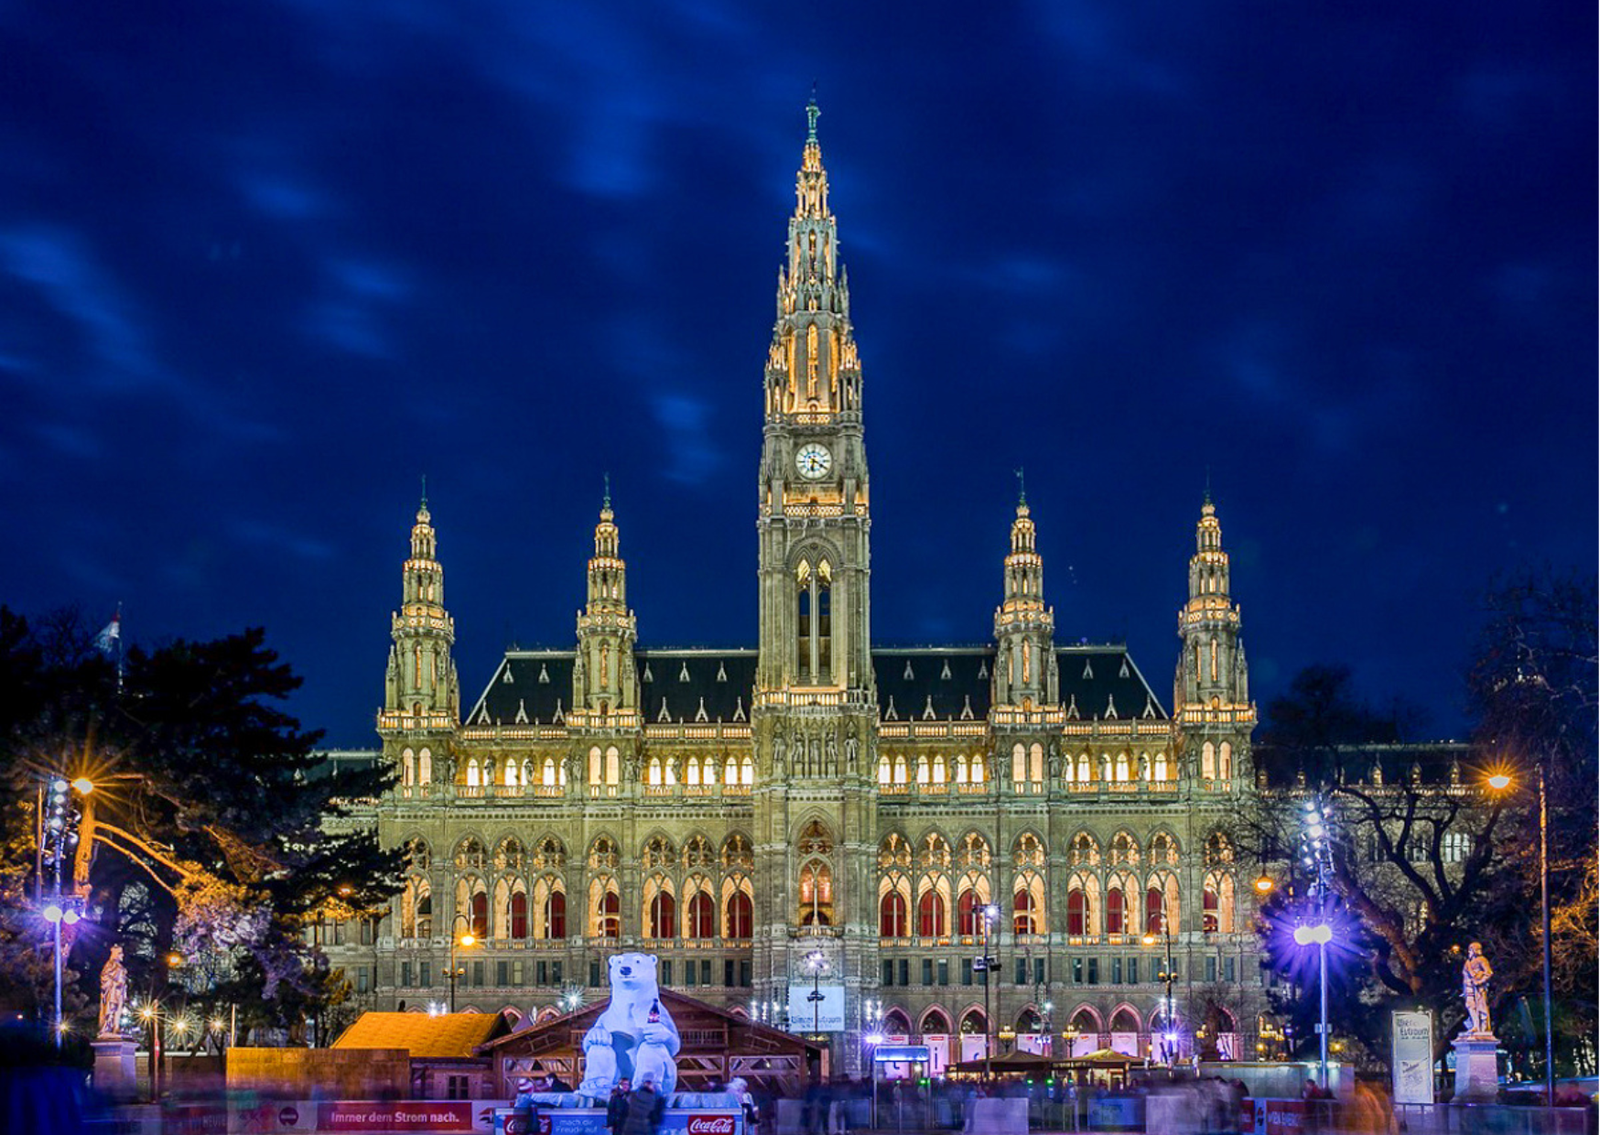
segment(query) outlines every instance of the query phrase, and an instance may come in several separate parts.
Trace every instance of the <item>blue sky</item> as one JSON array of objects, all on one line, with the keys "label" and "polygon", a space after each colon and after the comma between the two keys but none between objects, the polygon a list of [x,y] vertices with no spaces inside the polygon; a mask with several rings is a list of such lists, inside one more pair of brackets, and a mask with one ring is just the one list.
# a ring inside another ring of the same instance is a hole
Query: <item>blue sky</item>
[{"label": "blue sky", "polygon": [[1461,732],[1461,672],[1491,575],[1529,563],[1596,571],[1595,12],[1573,4],[1239,5],[1060,3],[972,6],[256,2],[16,4],[0,9],[0,337],[0,487],[11,537],[0,600],[28,613],[76,602],[97,622],[122,603],[133,640],[215,636],[258,623],[307,681],[293,708],[338,745],[368,744],[420,475],[426,473],[469,701],[507,643],[570,644],[603,474],[609,471],[644,644],[752,644],[755,639],[755,473],[773,292],[813,80],[863,365],[874,515],[874,637],[883,642],[980,642],[990,636],[1019,464],[1025,468],[1060,637],[1126,641],[1164,699],[1176,656],[1175,617],[1207,469],[1223,523],[1259,699],[1312,661],[1348,662],[1368,695],[1422,703],[1440,736]]}]

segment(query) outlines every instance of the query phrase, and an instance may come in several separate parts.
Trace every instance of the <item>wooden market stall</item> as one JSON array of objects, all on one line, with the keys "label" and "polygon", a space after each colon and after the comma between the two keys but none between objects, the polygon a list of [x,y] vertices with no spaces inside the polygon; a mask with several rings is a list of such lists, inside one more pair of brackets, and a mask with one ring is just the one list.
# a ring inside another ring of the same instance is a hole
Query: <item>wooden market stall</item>
[{"label": "wooden market stall", "polygon": [[[660,990],[660,1000],[675,1022],[683,1046],[677,1057],[678,1091],[707,1091],[739,1076],[754,1090],[789,1096],[802,1094],[813,1073],[826,1078],[826,1046],[743,1017],[669,989]],[[608,1005],[604,998],[568,1014],[526,1023],[512,1032],[479,1045],[477,1052],[492,1059],[503,1093],[519,1076],[548,1072],[575,1087],[584,1078],[582,1039]]]}]

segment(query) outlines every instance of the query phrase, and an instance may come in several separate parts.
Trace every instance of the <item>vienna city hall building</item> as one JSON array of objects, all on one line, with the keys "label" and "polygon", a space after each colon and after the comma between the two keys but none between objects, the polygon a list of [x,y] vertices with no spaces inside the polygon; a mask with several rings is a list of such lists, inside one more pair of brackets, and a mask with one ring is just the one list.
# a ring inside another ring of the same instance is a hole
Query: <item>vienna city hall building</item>
[{"label": "vienna city hall building", "polygon": [[426,501],[416,514],[378,724],[384,759],[399,773],[393,792],[355,815],[408,854],[402,891],[372,932],[328,944],[367,1007],[422,1009],[456,997],[458,1008],[549,1015],[571,996],[604,997],[605,956],[624,949],[658,954],[663,986],[797,1032],[826,1034],[835,1070],[859,1071],[869,1034],[925,1039],[938,1065],[1012,1047],[1066,1054],[1105,1048],[1254,1055],[1262,1000],[1247,865],[1236,862],[1223,827],[1252,785],[1251,734],[1256,718],[1219,520],[1209,498],[1200,509],[1181,611],[1172,706],[1167,708],[1123,646],[1058,645],[1030,508],[1019,500],[1007,550],[998,548],[993,641],[979,645],[882,650],[871,639],[871,498],[862,374],[812,106],[765,365],[764,442],[759,469],[759,639],[754,648],[651,650],[637,643],[618,518],[605,500],[587,567],[587,596],[570,650],[507,650],[481,696],[463,712],[442,563]]}]

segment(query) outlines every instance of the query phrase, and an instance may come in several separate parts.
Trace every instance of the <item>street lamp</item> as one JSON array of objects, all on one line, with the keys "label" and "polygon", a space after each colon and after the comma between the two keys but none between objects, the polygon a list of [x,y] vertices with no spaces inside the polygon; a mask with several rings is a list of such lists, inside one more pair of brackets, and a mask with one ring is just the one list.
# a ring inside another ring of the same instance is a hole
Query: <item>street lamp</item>
[{"label": "street lamp", "polygon": [[820,1033],[820,1006],[824,996],[820,992],[820,976],[827,965],[826,955],[820,950],[812,950],[805,956],[804,963],[813,977],[813,991],[807,995],[807,999],[813,1006],[814,1023],[813,1032]]},{"label": "street lamp", "polygon": [[469,948],[475,945],[477,941],[474,935],[469,932],[456,937],[452,937],[450,953],[449,973],[450,979],[450,1010],[452,1014],[456,1012],[456,997],[457,979],[465,974],[464,966],[458,967],[456,956],[457,947]]},{"label": "street lamp", "polygon": [[1327,947],[1332,938],[1332,930],[1327,918],[1327,902],[1331,864],[1330,854],[1332,810],[1316,796],[1304,802],[1302,819],[1306,827],[1301,837],[1301,850],[1304,866],[1315,871],[1314,893],[1317,911],[1317,923],[1297,926],[1294,931],[1294,940],[1301,945],[1316,944],[1318,949],[1319,973],[1319,1046],[1321,1086],[1325,1091],[1328,1087],[1328,994]]},{"label": "street lamp", "polygon": [[[1548,834],[1548,812],[1544,764],[1540,760],[1536,765],[1539,812],[1539,862],[1542,934],[1542,970],[1545,1043],[1546,1104],[1553,1103],[1553,1053],[1552,998],[1551,923],[1549,896]],[[1504,769],[1495,771],[1486,779],[1490,788],[1498,792],[1510,788],[1514,780]]]},{"label": "street lamp", "polygon": [[[1163,1056],[1169,1068],[1174,1065],[1177,1053],[1177,1035],[1173,1002],[1173,985],[1176,977],[1172,951],[1172,942],[1165,903],[1163,903],[1160,920],[1161,932],[1165,947],[1164,967],[1156,979],[1165,983],[1165,995],[1162,1008],[1162,1018],[1164,1030],[1161,1036]],[[1154,934],[1146,933],[1141,940],[1146,946],[1154,945],[1157,940]]]},{"label": "street lamp", "polygon": [[991,940],[1000,915],[1000,909],[997,904],[991,903],[983,908],[983,953],[981,969],[984,975],[985,1032],[985,1081],[992,1081],[992,1058],[993,1038],[995,1033],[990,1008],[990,974],[996,959],[990,954]]},{"label": "street lamp", "polygon": [[[74,926],[82,918],[82,904],[77,895],[64,895],[63,870],[69,847],[79,839],[74,825],[79,816],[69,810],[69,791],[74,790],[85,796],[95,787],[88,778],[80,777],[70,782],[61,776],[50,776],[45,784],[40,796],[39,835],[40,874],[47,856],[54,868],[52,894],[42,907],[41,914],[52,927],[54,988],[53,1038],[56,1047],[61,1048],[66,1027],[62,1006],[63,966],[62,925]],[[44,807],[44,791],[48,791],[48,811]],[[43,891],[41,877],[39,891]]]}]

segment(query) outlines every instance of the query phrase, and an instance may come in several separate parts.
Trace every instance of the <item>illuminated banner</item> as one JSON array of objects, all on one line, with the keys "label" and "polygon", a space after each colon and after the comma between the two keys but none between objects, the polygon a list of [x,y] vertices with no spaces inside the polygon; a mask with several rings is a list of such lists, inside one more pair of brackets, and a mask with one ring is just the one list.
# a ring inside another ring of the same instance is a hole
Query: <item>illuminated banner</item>
[{"label": "illuminated banner", "polygon": [[788,1028],[795,1033],[822,1032],[839,1032],[845,1029],[844,989],[841,984],[822,984],[818,991],[822,998],[816,1002],[810,1001],[814,987],[809,983],[790,985],[788,996]]},{"label": "illuminated banner", "polygon": [[1431,1104],[1435,1103],[1433,1073],[1433,1014],[1427,1011],[1394,1011],[1392,1015],[1392,1045],[1393,1099],[1396,1104]]}]

